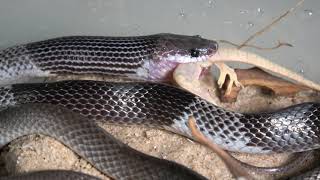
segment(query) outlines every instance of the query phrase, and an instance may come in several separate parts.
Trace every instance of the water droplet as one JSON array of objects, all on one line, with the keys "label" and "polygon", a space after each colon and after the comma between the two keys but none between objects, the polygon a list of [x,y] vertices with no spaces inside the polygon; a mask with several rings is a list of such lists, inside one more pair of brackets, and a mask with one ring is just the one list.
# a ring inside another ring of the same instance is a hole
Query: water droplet
[{"label": "water droplet", "polygon": [[303,59],[298,59],[297,63],[296,64],[296,68],[295,68],[298,73],[305,75],[305,72],[310,68],[308,68],[306,63],[305,63]]},{"label": "water droplet", "polygon": [[257,11],[259,15],[262,15],[264,13],[263,9],[259,7],[258,9],[257,7]]},{"label": "water droplet", "polygon": [[306,15],[311,16],[313,15],[313,11],[309,9],[305,9],[307,10],[304,10],[304,12]]},{"label": "water droplet", "polygon": [[240,10],[240,14],[246,14],[250,11],[247,10]]},{"label": "water droplet", "polygon": [[304,74],[304,69],[300,69],[299,72],[302,74]]},{"label": "water droplet", "polygon": [[181,8],[179,15],[180,17],[184,18],[186,15],[183,8],[182,10]]},{"label": "water droplet", "polygon": [[246,28],[249,29],[253,27],[254,27],[254,23],[252,22],[248,22]]},{"label": "water droplet", "polygon": [[213,0],[209,0],[208,3],[208,7],[212,8],[213,6],[214,8],[214,1]]},{"label": "water droplet", "polygon": [[263,11],[262,10],[261,8],[257,8],[257,10],[259,13]]}]

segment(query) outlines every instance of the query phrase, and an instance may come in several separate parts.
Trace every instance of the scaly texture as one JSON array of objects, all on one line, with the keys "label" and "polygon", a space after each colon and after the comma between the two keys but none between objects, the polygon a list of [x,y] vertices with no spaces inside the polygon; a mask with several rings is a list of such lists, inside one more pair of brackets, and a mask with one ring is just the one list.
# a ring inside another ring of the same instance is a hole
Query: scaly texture
[{"label": "scaly texture", "polygon": [[[139,179],[162,180],[167,179],[180,180],[191,179],[189,180],[204,179],[204,177],[183,166],[170,161],[160,159],[146,155],[131,148],[113,137],[101,128],[93,121],[91,121],[77,113],[72,112],[62,107],[57,107],[53,105],[34,104],[32,105],[23,105],[9,108],[0,112],[1,121],[0,122],[0,148],[18,137],[30,134],[43,134],[55,138],[63,143],[89,162],[95,167],[107,175],[115,179]],[[56,179],[56,176],[49,175],[49,178]]]},{"label": "scaly texture", "polygon": [[147,36],[117,37],[87,36],[75,36],[63,37],[41,41],[13,47],[0,51],[0,82],[3,84],[25,82],[34,77],[44,77],[67,74],[80,74],[107,75],[120,76],[137,79],[166,80],[171,76],[172,72],[178,63],[183,63],[203,61],[213,54],[214,54],[218,47],[217,42],[204,39],[197,36],[187,36],[171,34],[156,34]]},{"label": "scaly texture", "polygon": [[320,167],[318,167],[305,173],[299,176],[290,178],[290,180],[319,180],[320,178]]},{"label": "scaly texture", "polygon": [[25,173],[18,175],[6,177],[0,177],[0,180],[45,180],[55,180],[53,179],[62,180],[60,179],[67,180],[99,180],[99,178],[93,177],[93,176],[78,172],[61,170],[50,170],[46,171],[41,171],[35,172]]},{"label": "scaly texture", "polygon": [[198,127],[208,139],[228,150],[241,152],[256,153],[289,152],[297,152],[319,148],[320,104],[314,103],[304,103],[273,112],[256,114],[243,114],[229,111],[214,105],[192,94],[180,89],[167,85],[151,83],[116,83],[93,81],[63,81],[54,83],[42,84],[20,84],[3,87],[0,91],[2,108],[27,103],[44,103],[55,104],[66,107],[91,119],[103,121],[110,123],[123,124],[141,124],[159,128],[163,128],[192,138],[190,131],[187,125],[190,115],[194,117]]}]

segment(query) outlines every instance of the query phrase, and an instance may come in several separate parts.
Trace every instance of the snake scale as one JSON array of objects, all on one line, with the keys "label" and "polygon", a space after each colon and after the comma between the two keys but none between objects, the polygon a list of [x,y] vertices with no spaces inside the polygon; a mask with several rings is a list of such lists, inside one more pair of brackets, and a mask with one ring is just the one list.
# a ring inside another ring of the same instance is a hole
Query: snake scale
[{"label": "snake scale", "polygon": [[[60,115],[55,122],[61,119],[66,119],[65,125],[72,125],[72,119],[81,119],[78,121],[83,123],[82,116],[89,124],[96,121],[120,124],[136,124],[165,129],[192,138],[191,133],[187,125],[189,116],[194,117],[199,130],[211,141],[230,151],[254,153],[291,152],[299,152],[319,148],[320,107],[319,103],[304,103],[273,112],[268,112],[256,114],[243,114],[229,111],[214,105],[184,90],[169,85],[147,82],[122,83],[91,81],[65,81],[49,83],[17,84],[12,83],[24,83],[35,77],[46,77],[69,74],[85,74],[123,76],[134,79],[140,79],[152,81],[167,81],[176,66],[180,63],[203,61],[218,50],[217,42],[204,39],[198,36],[186,36],[171,34],[157,34],[149,36],[127,37],[111,37],[77,36],[57,38],[13,47],[5,49],[0,52],[0,81],[3,85],[0,90],[0,105],[4,118],[8,114],[21,114],[15,124],[11,124],[3,118],[3,127],[10,126],[17,128],[11,131],[8,127],[1,135],[1,146],[5,145],[14,137],[33,132],[32,128],[28,131],[21,131],[28,129],[17,126],[22,122],[27,123],[40,121],[41,112],[24,106],[23,104],[50,104],[59,109],[57,113],[66,111],[64,107],[74,112],[70,114],[75,118]],[[165,164],[177,169],[176,174],[164,167],[167,171],[162,174],[148,177],[146,172],[141,169],[138,174],[127,170],[135,168],[127,164],[125,173],[118,176],[111,173],[110,176],[119,179],[131,179],[135,177],[139,179],[163,179],[163,175],[171,174],[169,178],[184,179],[188,178],[193,179],[203,179],[204,177],[180,165],[168,161],[160,160],[134,152],[150,161],[154,161],[155,168],[161,167]],[[94,158],[95,151],[102,147],[89,149],[88,155],[85,159]],[[53,116],[42,113],[43,122],[47,122]],[[106,168],[111,168],[114,164],[121,166],[116,162],[110,161]],[[24,121],[20,117],[28,117],[27,114],[34,114]],[[44,106],[43,111],[50,110],[51,106]],[[44,133],[53,136],[63,136],[51,134],[52,130]],[[96,161],[88,161],[97,167],[102,163],[95,165]],[[68,140],[65,138],[61,140],[66,144]],[[114,143],[109,139],[106,145]],[[78,154],[84,153],[80,147]],[[80,130],[76,135],[82,135]],[[111,172],[101,170],[107,174]],[[35,116],[36,111],[40,116]],[[76,114],[82,114],[79,118]],[[92,119],[91,123],[87,119]],[[76,151],[75,147],[70,147]]]},{"label": "snake scale", "polygon": [[205,60],[210,55],[215,53],[218,47],[217,42],[204,39],[198,36],[187,36],[171,34],[156,34],[156,35],[129,37],[108,37],[86,36],[73,36],[57,38],[7,48],[0,52],[0,76],[2,84],[24,82],[30,78],[39,77],[45,77],[62,74],[82,74],[105,75],[121,76],[133,79],[138,79],[164,81],[169,79],[175,67],[180,63],[196,62]]},{"label": "snake scale", "polygon": [[[141,153],[118,141],[97,125],[94,121],[90,121],[77,113],[70,113],[70,111],[64,108],[59,108],[48,105],[38,105],[27,105],[8,109],[1,112],[1,116],[4,126],[0,127],[1,133],[0,146],[3,145],[20,136],[35,133],[45,134],[55,138],[74,150],[78,154],[86,159],[102,172],[110,176],[115,179],[201,179],[206,179],[185,167],[170,161],[162,160]],[[53,177],[58,179],[53,173]]]}]

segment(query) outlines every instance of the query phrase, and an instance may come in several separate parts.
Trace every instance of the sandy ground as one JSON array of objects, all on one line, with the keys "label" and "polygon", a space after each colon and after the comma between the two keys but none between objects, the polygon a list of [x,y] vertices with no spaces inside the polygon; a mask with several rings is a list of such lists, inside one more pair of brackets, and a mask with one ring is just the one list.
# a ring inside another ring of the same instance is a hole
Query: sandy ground
[{"label": "sandy ground", "polygon": [[[109,126],[102,126],[109,132],[127,144],[143,152],[162,158],[172,160],[185,165],[202,174],[210,179],[232,179],[231,175],[221,160],[212,152],[205,147],[183,137],[164,131],[138,127],[121,127]],[[33,135],[18,139],[2,150],[0,158],[0,173],[1,175],[48,169],[66,169],[80,171],[98,176],[104,179],[108,179],[84,160],[75,155],[72,151],[53,139],[46,137],[37,135]],[[320,101],[320,94],[312,92],[302,92],[293,97],[286,98],[284,97],[275,97],[268,95],[263,95],[259,88],[252,87],[248,87],[241,90],[240,94],[236,103],[222,105],[226,108],[242,112],[255,112],[276,109],[301,102],[314,101]],[[263,166],[272,166],[277,165],[286,159],[288,155],[252,155],[235,153],[236,157],[252,164]]]}]

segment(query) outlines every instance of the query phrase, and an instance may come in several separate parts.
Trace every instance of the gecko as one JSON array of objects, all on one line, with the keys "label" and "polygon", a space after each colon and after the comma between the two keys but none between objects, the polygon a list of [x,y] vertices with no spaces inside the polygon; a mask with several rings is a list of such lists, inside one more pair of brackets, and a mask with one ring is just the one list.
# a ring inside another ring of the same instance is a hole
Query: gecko
[{"label": "gecko", "polygon": [[[226,81],[226,77],[229,76],[230,81],[228,81],[226,92],[226,94],[230,93],[233,85],[240,87],[242,87],[241,83],[238,80],[237,75],[234,70],[234,69],[225,64],[227,62],[237,62],[244,63],[262,68],[263,69],[292,80],[298,82],[298,83],[315,90],[320,91],[320,85],[314,82],[303,77],[303,76],[277,64],[263,57],[253,53],[241,50],[234,48],[218,48],[217,52],[204,62],[191,63],[183,64],[178,65],[173,74],[174,81],[180,86],[185,89],[217,105],[219,101],[217,97],[217,89],[222,87],[222,86]],[[211,77],[203,75],[203,71],[211,66],[216,65],[220,71],[219,77],[217,81],[217,87],[213,81],[216,81]]]}]

